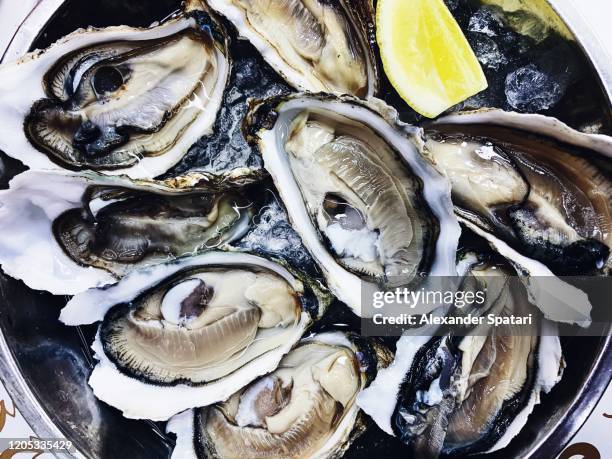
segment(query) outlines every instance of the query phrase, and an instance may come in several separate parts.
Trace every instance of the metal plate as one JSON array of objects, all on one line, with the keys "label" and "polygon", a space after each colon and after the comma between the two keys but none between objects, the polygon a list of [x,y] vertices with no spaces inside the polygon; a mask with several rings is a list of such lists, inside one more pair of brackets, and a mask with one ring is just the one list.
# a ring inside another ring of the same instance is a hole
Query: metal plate
[{"label": "metal plate", "polygon": [[[66,299],[30,290],[22,283],[0,274],[0,355],[0,375],[19,408],[36,433],[43,438],[65,436],[74,442],[82,456],[98,458],[117,457],[167,458],[171,452],[174,440],[163,433],[163,424],[125,420],[118,411],[96,400],[86,382],[93,362],[88,347],[96,330],[92,327],[77,329],[63,326],[56,319]],[[567,363],[566,373],[561,383],[542,399],[542,404],[537,406],[526,427],[504,452],[486,457],[554,457],[561,451],[584,422],[605,390],[612,376],[611,338],[563,338],[563,348]],[[71,31],[75,25],[108,25],[116,23],[118,14],[128,18],[132,25],[146,25],[170,13],[177,6],[174,0],[130,2],[129,12],[124,11],[125,2],[114,0],[97,2],[95,15],[91,14],[91,3],[73,0],[53,14],[61,0],[42,0],[35,8],[14,35],[4,55],[15,56],[23,53],[35,43],[42,46]],[[607,99],[602,108],[612,114],[612,68],[601,45],[568,0],[556,0],[550,2],[573,33],[588,59]],[[349,457],[362,458],[371,457],[373,449],[379,456],[406,457],[406,450],[393,439],[381,435],[375,428],[358,440],[349,453]],[[8,161],[8,173],[20,167]],[[41,27],[49,21],[54,25],[52,29]]]}]

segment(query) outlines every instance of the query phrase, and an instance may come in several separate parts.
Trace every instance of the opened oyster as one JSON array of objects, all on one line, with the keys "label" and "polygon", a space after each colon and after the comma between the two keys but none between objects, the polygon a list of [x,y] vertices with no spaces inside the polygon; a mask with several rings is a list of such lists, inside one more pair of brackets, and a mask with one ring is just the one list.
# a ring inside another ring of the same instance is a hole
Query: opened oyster
[{"label": "opened oyster", "polygon": [[370,43],[370,34],[374,8],[371,0],[348,1],[344,0],[282,0],[273,2],[257,0],[208,0],[209,5],[233,23],[240,35],[249,40],[259,51],[267,62],[290,84],[300,91],[321,92],[353,95],[364,98],[375,94],[378,84],[377,64]]},{"label": "opened oyster", "polygon": [[121,410],[126,417],[162,420],[189,408],[204,406],[223,400],[259,376],[275,369],[281,358],[301,337],[310,324],[323,313],[329,302],[329,295],[314,280],[304,277],[304,283],[279,264],[256,256],[235,252],[211,252],[132,272],[114,285],[99,289],[92,289],[75,296],[63,310],[60,319],[73,325],[91,323],[103,318],[93,348],[99,361],[88,382],[99,399]]},{"label": "opened oyster", "polygon": [[380,102],[361,103],[355,99],[297,95],[292,97],[267,100],[254,107],[247,120],[247,130],[262,154],[265,167],[273,177],[294,227],[315,259],[320,265],[333,292],[357,313],[361,314],[361,281],[387,287],[419,283],[423,275],[450,276],[455,275],[455,254],[460,230],[452,209],[447,182],[420,156],[418,139],[408,127],[398,122],[394,111]]},{"label": "opened oyster", "polygon": [[426,131],[426,148],[439,170],[448,176],[452,184],[452,195],[459,214],[488,232],[494,234],[525,255],[543,262],[557,274],[568,275],[608,272],[611,266],[610,251],[612,247],[612,188],[609,176],[609,158],[612,154],[612,141],[604,136],[587,135],[575,131],[555,120],[537,115],[520,115],[493,110],[459,115],[436,123]]},{"label": "opened oyster", "polygon": [[210,16],[200,14],[197,21],[191,15],[198,2],[190,2],[190,12],[148,29],[117,27],[76,31],[45,50],[31,53],[17,61],[0,67],[0,93],[3,103],[0,113],[0,149],[20,160],[33,169],[92,169],[115,174],[126,174],[133,178],[152,178],[164,172],[177,163],[198,138],[211,132],[228,78],[230,66],[225,39]]},{"label": "opened oyster", "polygon": [[412,446],[419,457],[438,457],[441,453],[462,455],[494,451],[505,447],[523,427],[542,393],[548,392],[560,379],[564,365],[560,343],[555,325],[540,316],[534,306],[529,302],[527,292],[518,282],[510,283],[510,277],[516,274],[506,265],[473,263],[464,288],[476,288],[487,293],[480,315],[493,314],[498,319],[531,317],[530,321],[517,325],[509,323],[495,326],[484,324],[465,330],[465,336],[457,336],[456,331],[436,337],[424,336],[403,336],[398,343],[395,361],[358,399],[359,406],[372,416],[382,429]]},{"label": "opened oyster", "polygon": [[315,335],[304,340],[283,358],[275,371],[257,380],[234,394],[225,402],[195,411],[195,415],[180,415],[170,421],[168,429],[178,433],[177,446],[172,457],[187,457],[191,455],[210,458],[255,458],[264,457],[287,458],[318,458],[339,457],[366,427],[355,401],[357,394],[367,385],[378,369],[388,365],[389,353],[379,345],[353,335],[336,332],[330,332]]},{"label": "opened oyster", "polygon": [[105,176],[93,173],[82,173],[27,171],[13,179],[10,190],[0,191],[0,230],[5,235],[0,243],[0,263],[7,274],[22,280],[32,288],[58,294],[74,294],[90,288],[112,283],[134,269],[187,255],[192,255],[219,247],[240,237],[248,230],[250,219],[256,209],[235,185],[242,185],[258,178],[254,172],[244,169],[217,176],[196,173],[164,182],[132,181],[125,178]]}]

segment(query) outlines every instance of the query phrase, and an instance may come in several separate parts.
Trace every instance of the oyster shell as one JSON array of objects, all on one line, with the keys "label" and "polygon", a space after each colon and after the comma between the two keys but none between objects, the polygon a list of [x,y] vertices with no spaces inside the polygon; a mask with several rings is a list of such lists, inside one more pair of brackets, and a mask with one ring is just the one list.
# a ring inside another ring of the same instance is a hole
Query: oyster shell
[{"label": "oyster shell", "polygon": [[397,113],[380,101],[362,102],[352,98],[315,95],[296,95],[266,100],[255,106],[246,121],[246,129],[263,156],[264,166],[273,178],[295,229],[323,271],[331,290],[357,314],[361,314],[361,284],[388,287],[420,282],[423,275],[450,276],[455,274],[455,256],[460,230],[450,203],[448,184],[419,154],[420,144],[414,131],[397,120]]},{"label": "oyster shell", "polygon": [[126,174],[133,178],[152,178],[166,171],[180,160],[190,146],[204,134],[211,132],[228,78],[230,64],[225,39],[210,16],[199,14],[197,22],[192,15],[195,3],[187,13],[146,30],[120,26],[76,31],[45,50],[31,53],[14,62],[0,66],[0,93],[4,102],[0,111],[0,148],[34,169],[95,169],[110,174]]},{"label": "oyster shell", "polygon": [[547,265],[556,273],[562,275],[575,275],[609,271],[611,266],[610,251],[612,244],[612,187],[609,177],[609,158],[612,154],[612,139],[604,136],[582,134],[569,128],[556,120],[537,115],[511,114],[493,110],[454,116],[436,123],[426,130],[426,148],[439,170],[448,176],[452,184],[453,200],[460,215],[510,244],[516,250]]},{"label": "oyster shell", "polygon": [[92,173],[26,171],[12,180],[9,190],[0,191],[0,231],[5,235],[0,243],[0,263],[6,273],[25,282],[29,287],[57,294],[74,294],[90,288],[112,283],[134,269],[216,248],[239,238],[248,230],[250,219],[256,208],[236,187],[260,178],[254,171],[244,169],[217,176],[196,173],[164,182],[132,181],[124,177],[113,177]]},{"label": "oyster shell", "polygon": [[470,454],[494,451],[505,447],[524,426],[535,405],[539,403],[541,393],[548,392],[560,380],[564,364],[556,325],[538,315],[529,300],[526,289],[511,287],[507,280],[515,273],[506,265],[481,265],[470,263],[471,279],[480,283],[487,296],[481,314],[495,313],[496,317],[525,316],[532,313],[533,323],[524,325],[480,325],[466,332],[465,336],[446,334],[437,337],[425,336],[404,336],[398,341],[395,359],[388,369],[382,371],[372,385],[358,396],[358,405],[372,417],[384,431],[412,446],[419,457],[437,457],[441,454]]},{"label": "oyster shell", "polygon": [[257,0],[208,0],[209,6],[232,22],[241,36],[249,40],[259,51],[267,62],[290,84],[300,91],[321,92],[353,95],[364,98],[375,94],[378,84],[378,73],[376,60],[371,47],[374,17],[372,0],[347,1],[343,0],[283,0],[272,2]]},{"label": "oyster shell", "polygon": [[503,257],[514,269],[527,290],[531,303],[536,305],[544,315],[546,319],[556,322],[574,324],[587,328],[591,323],[591,312],[593,308],[587,294],[575,286],[556,276],[550,269],[540,262],[526,257],[492,234],[485,231],[465,218],[459,217],[462,224],[479,236],[486,240],[490,247]]},{"label": "oyster shell", "polygon": [[259,376],[275,369],[281,358],[300,338],[311,323],[323,313],[330,298],[317,283],[304,277],[305,284],[279,264],[256,256],[234,252],[210,252],[203,255],[192,257],[134,272],[112,286],[87,291],[74,297],[62,312],[60,319],[71,324],[90,323],[104,317],[93,347],[99,360],[88,382],[99,399],[121,410],[126,417],[162,420],[189,408],[204,406],[223,400]]},{"label": "oyster shell", "polygon": [[346,451],[350,444],[365,428],[365,423],[355,403],[356,396],[369,382],[378,369],[388,365],[389,353],[379,345],[365,339],[338,332],[329,332],[315,335],[303,340],[283,358],[275,371],[258,379],[234,394],[226,402],[195,410],[194,414],[182,414],[170,421],[168,429],[178,434],[177,445],[172,457],[248,458],[265,457],[292,458],[318,458],[339,457]]}]

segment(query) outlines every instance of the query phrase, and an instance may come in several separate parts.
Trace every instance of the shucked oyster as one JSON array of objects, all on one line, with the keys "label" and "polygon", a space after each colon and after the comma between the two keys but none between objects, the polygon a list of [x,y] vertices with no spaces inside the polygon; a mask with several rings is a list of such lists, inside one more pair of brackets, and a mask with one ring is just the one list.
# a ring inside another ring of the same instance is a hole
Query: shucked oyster
[{"label": "shucked oyster", "polygon": [[418,139],[408,127],[397,121],[395,112],[381,102],[363,103],[351,98],[341,98],[298,95],[292,97],[267,100],[254,107],[247,120],[247,129],[261,152],[265,167],[273,177],[294,227],[313,256],[322,268],[330,287],[338,297],[357,313],[361,313],[361,281],[389,287],[418,283],[422,275],[451,276],[455,274],[455,254],[460,230],[452,210],[447,182],[420,156]]},{"label": "shucked oyster", "polygon": [[275,371],[257,380],[234,394],[225,402],[195,411],[195,422],[191,413],[180,415],[170,421],[168,428],[179,435],[173,457],[188,457],[192,455],[210,458],[259,458],[264,457],[287,458],[318,458],[339,457],[365,426],[355,402],[357,394],[366,386],[379,368],[387,365],[389,356],[386,350],[363,339],[337,332],[316,334],[304,340],[284,357]]},{"label": "shucked oyster", "polygon": [[329,299],[315,282],[304,283],[280,265],[262,258],[242,253],[209,252],[205,254],[131,273],[113,286],[88,291],[74,297],[62,312],[61,319],[72,324],[89,323],[104,316],[94,348],[99,362],[88,381],[98,398],[122,410],[126,417],[162,420],[188,408],[208,405],[223,400],[259,376],[275,369],[282,356],[297,342],[314,319],[320,317]]},{"label": "shucked oyster", "polygon": [[208,0],[209,6],[233,22],[241,36],[248,39],[259,51],[267,62],[290,84],[299,90],[304,91],[354,95],[363,98],[374,95],[378,86],[376,61],[370,44],[371,40],[369,36],[373,22],[373,6],[371,0],[280,0],[271,2],[259,0]]},{"label": "shucked oyster", "polygon": [[28,54],[16,62],[0,66],[0,92],[3,102],[0,112],[0,148],[34,169],[93,169],[111,173],[124,173],[133,178],[152,178],[164,172],[178,162],[196,140],[212,130],[229,74],[229,61],[226,42],[210,16],[198,15],[198,22],[187,13],[160,25],[146,29],[114,27],[76,31],[45,50]]},{"label": "shucked oyster", "polygon": [[610,269],[610,249],[612,245],[612,188],[609,176],[609,158],[612,154],[612,140],[604,136],[591,136],[574,131],[555,120],[537,115],[523,115],[493,111],[462,114],[436,123],[426,131],[426,148],[439,170],[448,176],[452,184],[453,200],[461,216],[505,241],[520,252],[549,266],[555,273],[565,275],[587,274]]},{"label": "shucked oyster", "polygon": [[237,170],[222,176],[196,174],[177,178],[167,182],[131,181],[125,178],[104,176],[94,173],[80,173],[27,171],[14,179],[9,190],[0,192],[0,230],[5,235],[0,243],[0,263],[6,273],[25,282],[31,288],[48,291],[55,294],[72,294],[113,282],[134,269],[187,255],[192,255],[219,247],[240,237],[247,231],[255,207],[232,183],[243,184],[258,178],[248,170]]},{"label": "shucked oyster", "polygon": [[403,336],[398,343],[395,361],[358,399],[359,406],[372,416],[382,429],[413,447],[418,457],[438,457],[441,453],[464,455],[498,450],[506,446],[524,426],[535,405],[540,402],[540,395],[549,391],[560,379],[564,365],[560,343],[555,325],[541,317],[529,302],[527,293],[518,282],[508,283],[514,272],[506,265],[482,265],[474,264],[469,277],[474,283],[467,284],[487,293],[480,315],[494,314],[497,319],[532,317],[531,322],[494,326],[485,324],[464,330],[465,337],[455,332],[436,337],[424,336]]}]

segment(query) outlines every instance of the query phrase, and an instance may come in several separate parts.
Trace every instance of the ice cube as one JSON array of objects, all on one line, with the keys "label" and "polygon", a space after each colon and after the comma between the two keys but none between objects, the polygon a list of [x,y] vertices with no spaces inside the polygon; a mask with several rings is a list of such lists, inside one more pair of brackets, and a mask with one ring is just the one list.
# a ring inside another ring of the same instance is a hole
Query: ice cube
[{"label": "ice cube", "polygon": [[469,41],[479,61],[483,66],[495,70],[499,70],[501,66],[507,65],[508,60],[504,54],[500,50],[496,42],[488,36],[480,33],[475,33],[469,35]]},{"label": "ice cube", "polygon": [[468,30],[471,32],[477,32],[491,37],[498,36],[500,29],[504,27],[504,23],[500,12],[490,7],[483,6],[476,11],[469,21]]},{"label": "ice cube", "polygon": [[258,216],[255,220],[255,226],[247,235],[236,244],[238,247],[264,254],[273,255],[286,260],[296,267],[309,271],[314,270],[314,262],[303,245],[301,239],[291,226],[284,210],[276,200],[272,200],[269,205],[263,208]]},{"label": "ice cube", "polygon": [[537,112],[549,109],[558,103],[563,96],[567,87],[567,78],[557,75],[558,78],[543,71],[535,64],[529,64],[515,70],[507,75],[505,85],[505,93],[508,104],[516,110],[528,112]]}]

